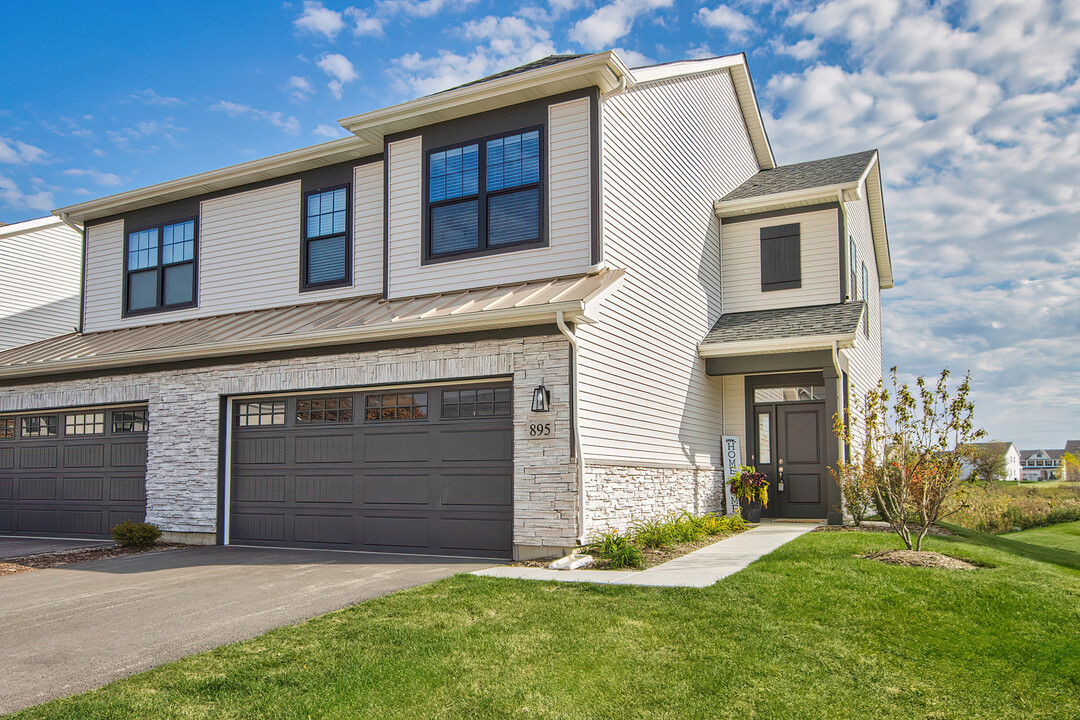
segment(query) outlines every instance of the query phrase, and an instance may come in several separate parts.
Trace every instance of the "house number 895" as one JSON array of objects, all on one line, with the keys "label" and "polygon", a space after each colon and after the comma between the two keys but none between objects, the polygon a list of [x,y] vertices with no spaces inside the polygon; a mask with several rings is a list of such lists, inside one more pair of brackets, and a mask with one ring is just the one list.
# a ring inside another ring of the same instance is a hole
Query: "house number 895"
[{"label": "house number 895", "polygon": [[529,433],[530,437],[544,437],[552,435],[552,423],[531,423],[529,426]]}]

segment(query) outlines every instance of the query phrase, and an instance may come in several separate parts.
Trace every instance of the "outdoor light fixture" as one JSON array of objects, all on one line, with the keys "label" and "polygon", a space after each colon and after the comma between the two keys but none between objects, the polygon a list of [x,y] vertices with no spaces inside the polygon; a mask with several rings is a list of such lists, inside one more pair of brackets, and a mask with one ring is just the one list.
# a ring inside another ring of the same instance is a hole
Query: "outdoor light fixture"
[{"label": "outdoor light fixture", "polygon": [[540,385],[533,391],[532,412],[548,412],[550,409],[550,391],[544,385]]}]

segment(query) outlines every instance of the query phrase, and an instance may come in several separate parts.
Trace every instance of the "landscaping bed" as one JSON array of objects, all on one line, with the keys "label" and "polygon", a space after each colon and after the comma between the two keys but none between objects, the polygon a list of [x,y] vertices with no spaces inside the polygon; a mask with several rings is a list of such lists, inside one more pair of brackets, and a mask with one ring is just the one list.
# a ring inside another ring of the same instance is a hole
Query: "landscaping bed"
[{"label": "landscaping bed", "polygon": [[[643,561],[640,569],[647,569],[690,553],[743,531],[739,530],[719,536],[711,536],[705,539],[689,542],[667,547],[641,549]],[[511,567],[524,567],[547,568],[550,563],[559,558],[553,557],[511,563]],[[598,570],[607,570],[626,569],[623,567],[612,567],[609,560],[600,559],[583,569]]]},{"label": "landscaping bed", "polygon": [[175,549],[185,545],[177,543],[158,543],[146,548],[126,547],[114,544],[103,545],[37,554],[0,560],[0,576],[15,574],[39,569],[43,569],[138,553],[152,552]]}]

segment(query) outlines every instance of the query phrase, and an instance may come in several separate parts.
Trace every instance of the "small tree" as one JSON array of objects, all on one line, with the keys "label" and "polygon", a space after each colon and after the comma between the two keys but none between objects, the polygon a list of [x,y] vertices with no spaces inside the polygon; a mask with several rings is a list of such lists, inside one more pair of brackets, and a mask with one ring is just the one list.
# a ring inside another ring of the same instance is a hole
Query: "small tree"
[{"label": "small tree", "polygon": [[[859,425],[858,417],[852,413],[850,408],[845,408],[842,414],[838,412],[834,416],[833,422],[835,435],[842,438],[846,446],[853,449],[852,460],[839,462],[835,468],[829,467],[830,473],[841,489],[842,507],[836,508],[839,513],[845,511],[851,516],[855,526],[861,526],[862,521],[866,518],[874,501],[874,487],[877,470],[874,452],[855,451],[854,437]],[[864,432],[861,438],[861,450],[867,448],[872,440]]]},{"label": "small tree", "polygon": [[[891,371],[891,388],[886,388],[883,380],[852,407],[863,423],[863,442],[855,451],[855,462],[866,476],[876,504],[908,549],[920,550],[922,540],[935,522],[959,509],[944,512],[944,504],[959,482],[964,458],[959,448],[985,436],[985,431],[975,429],[973,422],[974,406],[970,399],[970,373],[951,391],[947,382],[951,371],[945,368],[933,385],[920,376],[912,389],[907,383],[899,384],[895,366]],[[850,441],[852,423],[849,416],[844,437]]]},{"label": "small tree", "polygon": [[1080,482],[1080,458],[1075,453],[1067,452],[1063,454],[1061,461],[1061,476],[1062,480],[1073,482]]},{"label": "small tree", "polygon": [[961,447],[961,452],[971,466],[971,472],[967,479],[974,481],[979,480],[986,482],[1007,477],[1007,464],[1005,452],[1008,446],[1003,443],[977,443]]}]

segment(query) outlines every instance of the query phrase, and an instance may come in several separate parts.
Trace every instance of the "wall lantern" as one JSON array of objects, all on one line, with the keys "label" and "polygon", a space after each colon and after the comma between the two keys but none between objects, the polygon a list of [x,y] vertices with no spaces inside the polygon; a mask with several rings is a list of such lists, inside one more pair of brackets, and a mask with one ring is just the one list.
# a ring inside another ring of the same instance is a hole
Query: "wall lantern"
[{"label": "wall lantern", "polygon": [[550,391],[544,385],[540,385],[533,391],[532,412],[546,412],[550,411]]}]

